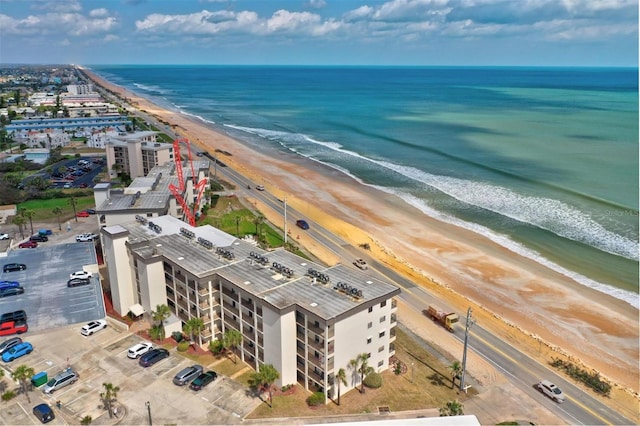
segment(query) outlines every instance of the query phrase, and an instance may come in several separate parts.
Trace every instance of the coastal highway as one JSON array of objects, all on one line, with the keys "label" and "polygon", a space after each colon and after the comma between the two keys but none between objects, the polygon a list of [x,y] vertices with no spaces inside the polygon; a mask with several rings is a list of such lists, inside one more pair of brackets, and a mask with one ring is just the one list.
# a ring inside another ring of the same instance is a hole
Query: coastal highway
[{"label": "coastal highway", "polygon": [[[591,391],[584,391],[546,365],[540,363],[494,335],[477,323],[470,328],[468,350],[474,352],[493,365],[516,387],[568,423],[588,425],[605,424],[627,425],[635,423],[602,403]],[[421,313],[429,304],[434,303],[449,309],[445,300],[437,299],[424,289],[363,253],[358,249],[307,218],[300,212],[287,205],[287,227],[293,227],[296,219],[304,218],[310,223],[310,230],[302,231],[342,259],[344,264],[350,265],[355,258],[362,257],[368,262],[370,273],[387,282],[393,283],[403,290],[399,297],[410,307]],[[558,404],[540,393],[534,385],[543,379],[550,380],[560,387],[566,395],[566,403]],[[247,191],[247,185],[256,186],[240,174],[228,167],[217,167],[217,173],[237,186],[238,190]],[[252,191],[251,196],[256,198],[284,216],[284,203],[267,191]],[[451,337],[463,342],[464,337],[464,325],[466,313],[459,313],[461,320]],[[473,379],[467,375],[467,384],[473,384]]]}]

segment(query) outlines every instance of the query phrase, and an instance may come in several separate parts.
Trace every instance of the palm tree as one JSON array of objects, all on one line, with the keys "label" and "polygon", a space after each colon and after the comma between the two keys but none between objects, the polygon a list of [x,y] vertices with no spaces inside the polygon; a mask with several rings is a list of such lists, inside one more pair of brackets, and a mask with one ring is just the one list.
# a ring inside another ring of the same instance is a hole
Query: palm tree
[{"label": "palm tree", "polygon": [[223,337],[223,346],[227,349],[231,349],[234,355],[234,363],[237,363],[236,356],[236,348],[241,344],[243,340],[243,336],[239,331],[232,329],[228,329],[225,333]]},{"label": "palm tree", "polygon": [[259,214],[253,218],[253,222],[256,226],[256,236],[259,236],[259,230],[260,226],[264,223],[265,218],[263,215]]},{"label": "palm tree", "polygon": [[232,219],[235,221],[236,227],[236,234],[239,238],[239,224],[242,220],[242,217],[240,216],[236,216]]},{"label": "palm tree", "polygon": [[266,389],[269,395],[269,405],[272,409],[272,392],[273,384],[280,376],[279,372],[273,365],[269,364],[264,364],[259,367],[259,371],[255,372],[250,380],[251,384],[257,388]]},{"label": "palm tree", "polygon": [[338,387],[338,406],[340,406],[341,385],[342,384],[347,385],[346,377],[346,373],[344,369],[340,368],[337,373],[335,377],[336,382]]},{"label": "palm tree", "polygon": [[441,417],[446,416],[451,416],[464,415],[463,409],[464,405],[457,400],[453,400],[455,401],[450,401],[446,402],[444,406],[439,409],[440,415]]},{"label": "palm tree", "polygon": [[455,384],[455,380],[456,378],[460,378],[460,375],[462,371],[462,366],[460,362],[456,360],[455,359],[448,367],[449,370],[451,370],[452,380],[452,389],[454,388]]},{"label": "palm tree", "polygon": [[52,213],[57,217],[58,225],[59,223],[59,228],[60,232],[62,230],[61,225],[60,217],[64,211],[63,210],[61,207],[55,207],[52,211]]},{"label": "palm tree", "polygon": [[4,369],[0,369],[0,378],[3,378],[4,376]]},{"label": "palm tree", "polygon": [[25,365],[19,365],[16,369],[12,374],[12,378],[20,383],[21,387],[27,398],[29,404],[31,403],[30,398],[28,393],[29,389],[28,388],[28,384],[31,378],[35,373],[34,369]]},{"label": "palm tree", "polygon": [[161,304],[156,306],[156,310],[152,312],[152,319],[159,322],[159,325],[162,331],[162,338],[165,338],[164,321],[172,314],[170,309],[167,305]]},{"label": "palm tree", "polygon": [[189,334],[191,343],[194,341],[194,334],[197,334],[199,339],[199,344],[202,343],[200,334],[205,328],[204,322],[201,318],[195,317],[188,320],[183,328],[185,333]]},{"label": "palm tree", "polygon": [[112,403],[116,402],[117,396],[118,391],[119,392],[120,388],[110,383],[103,383],[104,392],[100,393],[100,398],[102,399],[105,406],[108,410],[110,419],[113,417]]},{"label": "palm tree", "polygon": [[12,219],[12,223],[18,226],[21,236],[24,240],[24,234],[23,227],[26,223],[26,219],[24,217],[20,216],[16,216]]},{"label": "palm tree", "polygon": [[356,372],[360,374],[361,383],[361,387],[360,392],[363,393],[365,392],[364,385],[364,379],[366,375],[374,371],[372,367],[368,365],[368,361],[369,355],[366,353],[360,353],[356,358],[351,360],[349,364]]},{"label": "palm tree", "polygon": [[75,197],[72,196],[68,198],[68,203],[72,206],[74,214],[75,220],[77,223],[78,221],[76,208],[76,204],[77,202]]},{"label": "palm tree", "polygon": [[21,215],[27,219],[29,220],[31,232],[32,236],[34,233],[33,224],[32,220],[36,213],[34,212],[36,211],[23,209],[21,211]]}]

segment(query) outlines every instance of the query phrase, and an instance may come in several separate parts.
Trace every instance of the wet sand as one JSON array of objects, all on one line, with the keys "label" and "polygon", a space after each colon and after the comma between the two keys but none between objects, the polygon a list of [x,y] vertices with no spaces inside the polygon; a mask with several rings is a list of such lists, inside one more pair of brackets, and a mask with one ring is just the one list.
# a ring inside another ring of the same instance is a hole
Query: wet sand
[{"label": "wet sand", "polygon": [[[85,70],[96,83],[126,99],[134,107],[160,120],[171,123],[174,131],[212,154],[216,149],[230,152],[232,156],[220,155],[223,162],[280,198],[310,219],[357,246],[367,242],[372,249],[366,253],[411,278],[418,284],[444,299],[462,316],[470,305],[478,322],[543,363],[557,356],[598,372],[615,384],[610,400],[626,415],[639,421],[639,311],[627,303],[586,287],[533,261],[513,253],[484,237],[428,217],[396,197],[362,185],[349,177],[321,164],[291,154],[267,155],[253,150],[194,118],[160,108],[146,100]],[[339,260],[297,231],[293,222],[287,225],[295,234],[296,241],[329,265]],[[271,212],[256,202],[256,206],[273,224],[281,221],[276,212]]]}]

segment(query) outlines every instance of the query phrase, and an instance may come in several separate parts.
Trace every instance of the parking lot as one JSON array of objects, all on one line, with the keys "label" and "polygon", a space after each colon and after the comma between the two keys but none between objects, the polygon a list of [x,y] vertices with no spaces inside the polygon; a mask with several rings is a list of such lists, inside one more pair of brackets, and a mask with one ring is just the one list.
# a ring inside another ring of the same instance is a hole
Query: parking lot
[{"label": "parking lot", "polygon": [[[25,290],[23,294],[0,299],[0,314],[17,310],[25,310],[28,317],[29,330],[35,332],[43,331],[72,324],[84,323],[90,320],[104,318],[106,314],[98,274],[98,267],[94,243],[65,243],[54,245],[46,242],[33,249],[13,249],[0,263],[21,263],[27,265],[27,270],[16,272],[1,272],[0,280],[18,281]],[[90,285],[68,288],[67,284],[70,274],[82,270],[94,273]]]},{"label": "parking lot", "polygon": [[[243,418],[262,401],[249,395],[246,387],[228,378],[221,376],[199,392],[172,384],[172,378],[177,372],[194,363],[172,349],[169,357],[148,368],[141,367],[136,360],[129,359],[126,353],[129,347],[142,341],[140,337],[130,333],[119,323],[109,321],[109,327],[89,337],[80,336],[80,325],[65,326],[46,333],[27,333],[21,336],[33,345],[34,352],[3,366],[7,370],[23,363],[35,369],[35,373],[46,371],[49,378],[69,366],[79,374],[80,380],[49,395],[36,388],[30,393],[31,405],[22,394],[0,407],[0,424],[39,424],[31,412],[32,407],[44,402],[52,406],[57,417],[51,424],[77,424],[85,416],[91,416],[94,424],[114,424],[118,419],[109,419],[98,395],[103,391],[102,383],[108,382],[120,388],[117,399],[123,406],[120,410],[121,421],[125,424],[149,424],[147,406],[148,402],[154,424],[220,424],[241,423]],[[62,408],[56,409],[56,401],[60,401]],[[215,364],[204,368],[215,370]]]}]

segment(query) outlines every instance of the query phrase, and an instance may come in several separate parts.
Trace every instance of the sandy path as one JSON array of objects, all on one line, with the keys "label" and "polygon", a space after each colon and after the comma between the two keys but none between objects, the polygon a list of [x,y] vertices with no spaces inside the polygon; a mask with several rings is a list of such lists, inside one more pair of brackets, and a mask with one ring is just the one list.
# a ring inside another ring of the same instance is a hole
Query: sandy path
[{"label": "sandy path", "polygon": [[[206,150],[223,149],[233,154],[223,161],[282,199],[286,195],[289,204],[312,220],[319,223],[356,245],[369,242],[372,249],[370,253],[386,264],[412,277],[416,283],[445,298],[458,313],[466,312],[467,307],[472,306],[478,322],[524,350],[547,363],[553,357],[565,357],[594,369],[623,388],[616,388],[611,398],[615,400],[621,395],[620,409],[638,419],[639,361],[639,341],[638,310],[624,302],[583,286],[568,278],[513,253],[481,236],[427,217],[390,195],[364,186],[330,168],[287,154],[275,158],[263,155],[189,117],[161,109],[132,93],[92,75],[96,82],[126,98],[139,109],[173,124],[177,132]],[[309,248],[322,259],[323,253],[316,245]],[[325,256],[326,263],[331,264],[337,260]],[[301,235],[300,244],[311,243]]]}]

